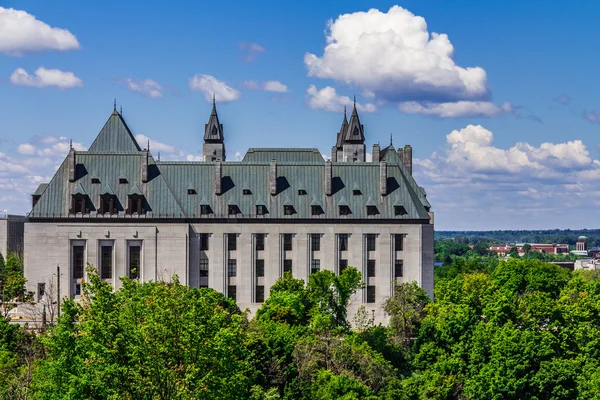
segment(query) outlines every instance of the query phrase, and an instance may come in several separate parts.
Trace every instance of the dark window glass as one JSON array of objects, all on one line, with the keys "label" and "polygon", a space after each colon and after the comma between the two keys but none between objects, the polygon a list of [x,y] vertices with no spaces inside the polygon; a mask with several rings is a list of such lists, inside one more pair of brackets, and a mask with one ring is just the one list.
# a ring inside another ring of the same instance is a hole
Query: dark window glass
[{"label": "dark window glass", "polygon": [[251,195],[252,193],[250,189],[243,189],[243,195]]},{"label": "dark window glass", "polygon": [[236,215],[242,213],[237,205],[228,205],[228,214],[231,215]]},{"label": "dark window glass", "polygon": [[285,261],[284,259],[284,273],[289,272],[291,273],[292,271],[292,260],[290,260],[286,259]]},{"label": "dark window glass", "polygon": [[199,276],[202,277],[208,277],[209,275],[209,260],[207,259],[200,259],[199,268]]},{"label": "dark window glass", "polygon": [[311,208],[311,214],[314,216],[322,215],[324,213],[322,207],[318,205],[312,205]]},{"label": "dark window glass", "polygon": [[406,209],[402,206],[394,206],[394,212],[395,216],[402,216],[407,214],[407,213]]},{"label": "dark window glass", "polygon": [[316,259],[313,259],[311,265],[311,274],[319,271],[320,269],[320,260]]},{"label": "dark window glass", "polygon": [[292,234],[284,234],[284,251],[291,251],[292,249]]},{"label": "dark window glass", "polygon": [[375,260],[368,260],[367,263],[367,277],[375,277],[375,268],[376,264]]},{"label": "dark window glass", "polygon": [[320,251],[321,237],[321,235],[319,234],[311,234],[311,250],[316,251]]},{"label": "dark window glass", "polygon": [[295,214],[295,210],[293,206],[291,205],[284,205],[284,214],[287,215],[291,215]]},{"label": "dark window glass", "polygon": [[262,205],[257,205],[256,207],[256,211],[257,215],[263,215],[267,214],[267,210],[266,206]]},{"label": "dark window glass", "polygon": [[200,234],[200,250],[205,251],[209,250],[209,234],[205,233],[201,233],[203,234]]},{"label": "dark window glass", "polygon": [[134,214],[138,214],[140,215],[145,213],[144,204],[144,196],[138,195],[129,195],[128,198],[128,207],[126,211],[126,213],[130,215]]},{"label": "dark window glass", "polygon": [[263,251],[265,248],[265,235],[263,234],[256,234],[255,239],[255,243],[256,251]]},{"label": "dark window glass", "polygon": [[339,206],[339,215],[344,216],[352,214],[350,209],[349,206]]},{"label": "dark window glass", "polygon": [[129,277],[132,279],[138,279],[140,275],[141,261],[141,246],[137,246],[131,245],[133,246],[129,246]]},{"label": "dark window glass", "polygon": [[340,261],[339,259],[339,274],[343,274],[342,273],[348,266],[348,260],[341,259]]},{"label": "dark window glass", "polygon": [[210,206],[205,204],[204,204],[200,206],[201,215],[208,215],[212,213],[212,210]]},{"label": "dark window glass", "polygon": [[193,195],[197,194],[197,191],[194,189],[188,189],[188,195]]},{"label": "dark window glass", "polygon": [[264,302],[264,296],[265,292],[264,290],[264,286],[260,285],[257,285],[256,288],[256,297],[255,301],[256,303],[260,303]]},{"label": "dark window glass", "polygon": [[89,209],[87,206],[87,199],[88,199],[87,195],[78,194],[72,196],[72,201],[70,213],[73,214],[81,213],[83,214],[87,214],[89,213]]},{"label": "dark window glass", "polygon": [[122,184],[127,184],[128,182],[129,181],[125,178],[119,178],[119,183]]},{"label": "dark window glass", "polygon": [[375,303],[375,286],[367,286],[367,303]]},{"label": "dark window glass", "polygon": [[299,189],[298,191],[298,195],[307,195],[307,194],[306,190],[302,189]]},{"label": "dark window glass", "polygon": [[264,277],[264,260],[262,259],[257,259],[256,262],[255,266],[256,268],[256,276],[259,277]]},{"label": "dark window glass", "polygon": [[228,277],[236,277],[237,273],[237,268],[236,259],[229,259],[228,262]]},{"label": "dark window glass", "polygon": [[111,215],[116,213],[117,211],[115,205],[115,196],[111,195],[102,195],[100,198],[100,206],[98,212],[100,214],[109,214]]},{"label": "dark window glass", "polygon": [[395,234],[397,235],[394,235],[394,247],[395,251],[402,251],[403,249],[403,235],[399,234]]},{"label": "dark window glass", "polygon": [[80,296],[81,294],[81,284],[77,283],[75,286],[75,296]]},{"label": "dark window glass", "polygon": [[401,260],[395,260],[394,269],[394,277],[397,278],[403,277],[403,261]]},{"label": "dark window glass", "polygon": [[376,235],[372,234],[368,234],[367,237],[367,251],[375,251],[376,249]]},{"label": "dark window glass", "polygon": [[83,278],[84,264],[84,246],[73,246],[73,279],[78,279]]},{"label": "dark window glass", "polygon": [[40,301],[43,297],[45,293],[45,283],[38,283],[37,292],[37,300]]},{"label": "dark window glass", "polygon": [[112,279],[113,254],[113,246],[109,245],[102,245],[101,248],[101,279]]},{"label": "dark window glass", "polygon": [[353,195],[362,195],[362,194],[361,190],[357,189],[354,189],[353,191]]},{"label": "dark window glass", "polygon": [[94,184],[99,184],[101,183],[99,178],[92,178],[91,181]]},{"label": "dark window glass", "polygon": [[375,206],[367,206],[367,215],[371,216],[380,214],[379,213],[378,208]]},{"label": "dark window glass", "polygon": [[339,250],[342,251],[347,251],[348,249],[348,234],[340,234],[339,237]]},{"label": "dark window glass", "polygon": [[228,285],[227,289],[227,293],[228,297],[236,301],[236,297],[237,292],[236,287],[235,285]]},{"label": "dark window glass", "polygon": [[234,233],[229,233],[231,234],[227,234],[228,250],[233,251],[235,251],[237,248],[237,235]]}]

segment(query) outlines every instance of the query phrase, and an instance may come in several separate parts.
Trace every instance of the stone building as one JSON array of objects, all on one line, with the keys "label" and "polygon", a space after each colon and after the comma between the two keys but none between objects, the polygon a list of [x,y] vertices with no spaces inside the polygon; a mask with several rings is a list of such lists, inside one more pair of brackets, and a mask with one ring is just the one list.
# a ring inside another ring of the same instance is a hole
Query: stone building
[{"label": "stone building", "polygon": [[9,214],[6,212],[0,212],[0,254],[6,259],[8,252],[20,253],[23,251],[24,241],[24,226],[26,218],[23,216]]},{"label": "stone building", "polygon": [[304,280],[314,271],[328,269],[338,273],[348,266],[355,266],[362,272],[366,287],[351,300],[350,315],[362,304],[381,321],[386,319],[381,304],[392,292],[394,279],[404,282],[417,281],[431,296],[433,288],[433,216],[425,192],[412,177],[412,151],[409,146],[397,150],[391,145],[383,149],[377,144],[372,149],[373,160],[366,162],[365,133],[355,106],[349,122],[345,117],[330,161],[325,161],[317,148],[250,148],[241,162],[225,161],[224,131],[214,103],[212,112],[204,130],[204,162],[158,161],[147,149],[139,146],[121,115],[115,110],[87,151],[70,151],[50,182],[41,186],[32,197],[33,204],[25,229],[25,271],[30,289],[34,291],[55,274],[57,265],[61,267],[61,284],[65,295],[77,298],[81,291],[81,280],[86,278],[85,262],[96,266],[101,276],[117,288],[121,285],[118,277],[127,276],[145,281],[171,278],[175,273],[182,283],[195,287],[211,287],[235,299],[241,308],[255,311],[269,294],[269,288],[287,271]]}]

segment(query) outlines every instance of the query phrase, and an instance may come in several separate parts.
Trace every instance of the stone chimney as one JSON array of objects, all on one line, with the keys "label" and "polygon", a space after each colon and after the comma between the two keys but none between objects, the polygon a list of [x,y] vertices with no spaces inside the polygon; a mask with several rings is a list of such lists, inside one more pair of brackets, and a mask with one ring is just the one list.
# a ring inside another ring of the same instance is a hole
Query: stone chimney
[{"label": "stone chimney", "polygon": [[141,175],[141,179],[143,183],[147,183],[149,179],[148,178],[148,167],[149,151],[145,148],[142,152],[142,156]]},{"label": "stone chimney", "polygon": [[383,196],[387,195],[387,162],[383,160],[380,164],[380,194]]},{"label": "stone chimney", "polygon": [[71,182],[75,182],[76,180],[76,155],[75,150],[71,147],[68,154],[68,161],[69,181]]},{"label": "stone chimney", "polygon": [[380,160],[380,145],[378,144],[374,144],[372,147],[372,162],[379,162]]},{"label": "stone chimney", "polygon": [[337,162],[337,147],[335,146],[333,146],[331,152],[331,161],[333,162]]},{"label": "stone chimney", "polygon": [[412,149],[411,145],[405,145],[404,148],[404,155],[403,160],[404,164],[408,171],[411,176],[412,174]]},{"label": "stone chimney", "polygon": [[214,182],[215,194],[217,195],[221,195],[222,193],[222,163],[220,160],[215,162],[215,173]]},{"label": "stone chimney", "polygon": [[398,148],[397,151],[398,156],[401,162],[404,164],[404,149],[402,148]]},{"label": "stone chimney", "polygon": [[270,181],[269,179],[270,194],[273,196],[277,195],[277,164],[275,159],[271,160],[270,169]]},{"label": "stone chimney", "polygon": [[325,164],[325,193],[328,197],[332,195],[332,165],[331,161],[327,161]]}]

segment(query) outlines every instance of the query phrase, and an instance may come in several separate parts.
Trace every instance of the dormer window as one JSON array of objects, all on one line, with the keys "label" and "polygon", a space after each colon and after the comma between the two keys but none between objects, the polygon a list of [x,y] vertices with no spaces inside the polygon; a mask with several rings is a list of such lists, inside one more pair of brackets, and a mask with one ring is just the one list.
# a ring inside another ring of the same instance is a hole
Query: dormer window
[{"label": "dormer window", "polygon": [[238,206],[236,205],[228,205],[228,215],[230,216],[234,216],[238,214],[241,214],[241,212]]},{"label": "dormer window", "polygon": [[346,216],[352,214],[350,209],[349,206],[345,205],[341,205],[337,208],[339,208],[339,215],[342,216]]},{"label": "dormer window", "polygon": [[307,194],[306,190],[302,189],[298,189],[298,195],[307,195]]},{"label": "dormer window", "polygon": [[257,205],[256,208],[256,214],[259,215],[265,215],[269,212],[268,211],[265,205]]},{"label": "dormer window", "polygon": [[394,207],[394,215],[397,216],[402,216],[408,214],[404,206],[396,205]]},{"label": "dormer window", "polygon": [[353,191],[353,195],[355,196],[360,195],[362,195],[362,193],[360,189],[354,189]]},{"label": "dormer window", "polygon": [[104,194],[100,196],[100,206],[98,212],[98,214],[106,215],[104,214],[112,215],[117,213],[116,202],[116,196],[109,194]]},{"label": "dormer window", "polygon": [[293,205],[284,205],[284,215],[289,216],[296,214],[296,211]]},{"label": "dormer window", "polygon": [[311,208],[311,215],[316,216],[318,216],[324,214],[324,212],[321,206],[319,205],[312,205]]},{"label": "dormer window", "polygon": [[252,193],[250,189],[243,189],[243,195],[251,195]]},{"label": "dormer window", "polygon": [[123,177],[122,177],[120,178],[119,179],[119,184],[127,184],[128,182],[127,178]]},{"label": "dormer window", "polygon": [[143,195],[139,194],[132,194],[128,196],[128,206],[126,212],[129,215],[135,215],[133,214],[141,215],[145,214],[145,206],[144,208],[145,199]]},{"label": "dormer window", "polygon": [[101,183],[99,178],[95,177],[94,176],[91,180],[92,184],[99,184]]},{"label": "dormer window", "polygon": [[89,214],[88,201],[88,196],[85,194],[72,194],[72,200],[71,205],[70,214],[75,214],[79,213],[84,214]]},{"label": "dormer window", "polygon": [[378,215],[379,213],[379,211],[377,207],[373,205],[368,205],[367,208],[367,215],[370,216]]},{"label": "dormer window", "polygon": [[187,191],[188,195],[193,195],[197,194],[197,191],[195,189],[191,188],[190,187]]},{"label": "dormer window", "polygon": [[212,214],[212,210],[210,206],[211,205],[206,204],[202,204],[200,207],[201,216],[202,215],[207,215]]}]

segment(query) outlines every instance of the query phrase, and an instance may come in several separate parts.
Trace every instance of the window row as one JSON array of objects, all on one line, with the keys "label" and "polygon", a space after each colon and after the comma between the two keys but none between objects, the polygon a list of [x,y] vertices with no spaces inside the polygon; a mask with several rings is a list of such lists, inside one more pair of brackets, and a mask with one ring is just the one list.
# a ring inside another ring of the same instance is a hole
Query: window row
[{"label": "window row", "polygon": [[123,211],[128,215],[144,215],[149,208],[145,199],[145,196],[136,194],[128,195],[127,202],[127,206],[125,210],[116,195],[108,195],[110,194],[101,195],[99,199],[98,207],[95,206],[87,194],[73,194],[71,201],[71,207],[69,211],[70,214],[88,214],[92,211],[96,211],[99,215],[115,215],[122,211]]},{"label": "window row", "polygon": [[[243,214],[239,206],[234,204],[227,205],[227,216],[237,216]],[[348,216],[353,214],[351,208],[346,205],[338,205],[338,216]],[[258,216],[263,216],[269,214],[269,211],[266,205],[255,205],[255,214]],[[292,205],[283,205],[283,214],[286,216],[291,216],[297,214],[296,208]],[[311,205],[311,216],[319,216],[325,214],[325,213],[321,205]],[[203,203],[200,207],[200,215],[208,215],[215,214],[211,206]],[[374,216],[380,214],[379,208],[374,205],[366,205],[366,212],[368,216]],[[394,216],[402,216],[408,214],[404,206],[394,205]]]}]

